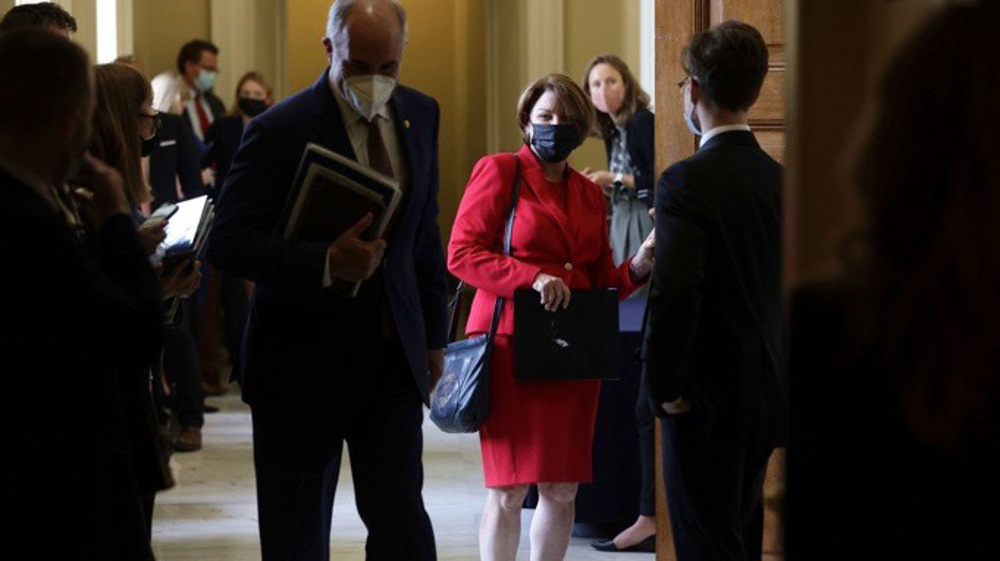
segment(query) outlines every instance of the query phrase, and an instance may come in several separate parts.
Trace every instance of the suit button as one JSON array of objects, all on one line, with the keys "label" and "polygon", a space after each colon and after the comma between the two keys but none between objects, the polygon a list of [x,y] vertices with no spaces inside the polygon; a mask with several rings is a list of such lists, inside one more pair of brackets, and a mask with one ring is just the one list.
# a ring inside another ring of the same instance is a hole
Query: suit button
[{"label": "suit button", "polygon": [[571,263],[567,262],[568,263],[565,263],[564,267],[566,271],[570,271],[573,269],[573,265]]}]

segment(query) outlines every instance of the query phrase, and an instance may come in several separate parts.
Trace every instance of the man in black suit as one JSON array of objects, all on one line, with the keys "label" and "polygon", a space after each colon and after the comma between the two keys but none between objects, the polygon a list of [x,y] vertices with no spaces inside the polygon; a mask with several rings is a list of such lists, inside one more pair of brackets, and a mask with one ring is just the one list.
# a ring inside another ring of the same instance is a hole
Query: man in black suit
[{"label": "man in black suit", "polygon": [[184,44],[178,54],[177,63],[177,70],[189,90],[193,95],[184,101],[183,112],[190,122],[194,133],[199,142],[204,143],[210,125],[217,118],[225,114],[225,105],[213,92],[218,72],[218,47],[208,41],[197,39]]},{"label": "man in black suit", "polygon": [[[131,560],[152,558],[137,484],[138,459],[130,454],[128,412],[137,405],[123,388],[131,386],[129,365],[150,363],[158,355],[162,314],[158,283],[136,231],[118,173],[83,152],[89,143],[95,96],[89,57],[80,47],[49,30],[35,28],[0,33],[0,74],[5,80],[0,92],[0,249],[7,264],[0,275],[0,291],[10,299],[0,323],[0,368],[5,384],[0,396],[0,425],[5,428],[0,457],[0,503],[9,515],[0,532],[4,554],[13,558],[61,558]],[[71,229],[57,202],[69,177],[85,231]]]},{"label": "man in black suit", "polygon": [[[396,83],[406,35],[406,14],[400,3],[389,0],[339,0],[331,6],[324,45],[331,64],[314,84],[249,122],[218,205],[216,223],[209,241],[209,257],[222,271],[256,282],[239,363],[243,397],[252,409],[259,521],[264,559],[328,559],[332,508],[344,442],[349,447],[358,511],[369,532],[366,549],[369,560],[435,560],[433,530],[422,501],[422,407],[441,372],[446,335],[446,290],[445,263],[437,221],[439,107],[431,97]],[[274,235],[304,148],[311,141],[397,178],[405,194],[386,238],[368,241],[359,238],[371,219],[364,218],[330,244],[286,240]],[[333,280],[364,281],[356,298],[347,298],[328,288]]]},{"label": "man in black suit", "polygon": [[654,407],[662,423],[664,476],[677,555],[679,560],[760,560],[763,522],[762,485],[768,457],[785,436],[785,410],[779,374],[781,359],[781,167],[760,148],[748,126],[747,112],[756,100],[767,71],[767,49],[757,29],[732,20],[694,36],[683,52],[685,118],[693,133],[702,137],[700,147],[694,156],[670,166],[662,175],[656,188],[656,257],[645,342],[646,365]]}]

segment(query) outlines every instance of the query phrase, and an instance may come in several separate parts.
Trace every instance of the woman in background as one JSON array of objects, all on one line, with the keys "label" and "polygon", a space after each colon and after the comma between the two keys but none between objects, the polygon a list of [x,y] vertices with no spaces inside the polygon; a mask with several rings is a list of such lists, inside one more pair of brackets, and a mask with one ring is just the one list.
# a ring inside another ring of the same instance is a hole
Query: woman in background
[{"label": "woman in background", "polygon": [[648,210],[652,209],[655,176],[654,115],[648,110],[650,98],[638,83],[625,63],[616,55],[602,54],[593,58],[588,65],[582,85],[597,110],[596,117],[590,135],[605,141],[609,169],[597,171],[583,170],[588,179],[600,185],[611,200],[612,211],[610,238],[615,263],[619,264],[634,253],[653,229],[653,222]]},{"label": "woman in background", "polygon": [[[597,110],[597,117],[590,135],[604,140],[607,151],[609,170],[589,172],[588,178],[600,185],[611,199],[612,213],[610,228],[610,242],[615,261],[619,263],[634,252],[653,229],[653,220],[649,212],[653,203],[655,151],[654,146],[654,117],[648,108],[650,99],[621,58],[611,54],[602,54],[593,58],[588,65],[582,85]],[[649,404],[648,383],[642,374],[636,404],[636,415],[639,438],[640,488],[639,515],[634,523],[611,540],[595,542],[591,546],[602,551],[630,551],[655,552],[656,521],[654,481],[654,415]]]},{"label": "woman in background", "polygon": [[[125,64],[113,63],[95,66],[96,101],[91,152],[121,174],[125,194],[132,209],[133,219],[140,227],[139,233],[148,252],[152,253],[163,238],[163,224],[143,227],[146,218],[139,207],[151,199],[151,193],[142,176],[141,159],[156,143],[157,115],[152,109],[152,92],[149,84],[140,72]],[[125,413],[129,449],[136,485],[141,496],[147,535],[151,532],[152,512],[155,493],[171,486],[172,482],[166,462],[166,453],[161,444],[150,385],[150,372],[154,362],[159,360],[161,341],[158,332],[154,338],[139,330],[132,340],[121,342],[126,350],[116,361],[120,396]],[[188,295],[195,289],[200,278],[197,267],[186,273],[178,266],[176,272],[159,278],[163,297]]]},{"label": "woman in background", "polygon": [[212,123],[206,136],[206,144],[210,147],[202,160],[202,167],[215,166],[216,190],[223,188],[232,160],[240,144],[244,127],[248,124],[250,120],[268,109],[273,103],[273,91],[271,86],[261,73],[250,70],[239,79],[236,89],[236,101],[227,115],[219,117]]},{"label": "woman in background", "polygon": [[[519,98],[517,120],[524,144],[517,154],[498,154],[485,157],[476,164],[456,216],[448,248],[448,270],[477,289],[467,325],[469,336],[489,331],[496,297],[504,298],[490,369],[490,416],[480,431],[483,465],[488,493],[480,530],[480,555],[486,561],[514,561],[519,541],[521,507],[530,484],[537,484],[540,500],[531,525],[531,558],[538,561],[556,561],[564,558],[574,521],[575,498],[579,483],[592,480],[592,446],[600,384],[598,380],[522,381],[514,379],[512,337],[515,317],[510,300],[517,288],[532,288],[540,294],[541,304],[550,312],[570,304],[571,290],[616,287],[622,299],[647,280],[652,267],[652,238],[642,245],[635,257],[614,265],[608,240],[606,203],[599,187],[568,166],[569,153],[580,145],[593,124],[593,109],[585,93],[568,76],[549,73],[528,86]],[[502,254],[503,234],[515,179],[520,185],[509,255]]]}]

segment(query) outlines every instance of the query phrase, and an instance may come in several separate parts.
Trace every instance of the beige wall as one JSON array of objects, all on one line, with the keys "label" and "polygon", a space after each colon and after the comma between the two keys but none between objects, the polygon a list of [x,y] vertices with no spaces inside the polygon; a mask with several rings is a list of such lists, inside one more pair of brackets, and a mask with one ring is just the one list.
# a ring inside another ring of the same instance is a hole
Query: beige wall
[{"label": "beige wall", "polygon": [[[174,1],[152,0],[133,0],[133,34],[134,54],[141,59],[150,78],[161,72],[175,68],[178,51],[185,42],[194,39],[210,39],[210,0],[180,0]],[[221,52],[219,64],[222,72],[227,72],[225,54]]]},{"label": "beige wall", "polygon": [[[639,33],[638,11],[626,9],[626,5],[636,5],[636,0],[565,0],[565,73],[582,85],[586,65],[593,56],[600,53],[613,53],[621,57],[637,77],[640,69],[638,55]],[[571,163],[577,170],[588,166],[595,169],[607,169],[607,158],[603,141],[589,138],[583,146],[575,151],[571,158]]]}]

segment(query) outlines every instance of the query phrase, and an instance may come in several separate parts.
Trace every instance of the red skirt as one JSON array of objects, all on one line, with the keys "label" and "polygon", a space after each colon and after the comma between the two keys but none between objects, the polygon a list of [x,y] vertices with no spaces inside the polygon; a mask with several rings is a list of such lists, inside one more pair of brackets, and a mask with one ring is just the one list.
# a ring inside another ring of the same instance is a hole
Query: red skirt
[{"label": "red skirt", "polygon": [[590,482],[592,478],[592,449],[600,384],[597,380],[547,381],[515,381],[513,374],[513,344],[511,335],[496,335],[490,369],[490,416],[479,432],[486,487],[507,486],[543,482]]}]

